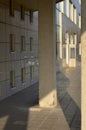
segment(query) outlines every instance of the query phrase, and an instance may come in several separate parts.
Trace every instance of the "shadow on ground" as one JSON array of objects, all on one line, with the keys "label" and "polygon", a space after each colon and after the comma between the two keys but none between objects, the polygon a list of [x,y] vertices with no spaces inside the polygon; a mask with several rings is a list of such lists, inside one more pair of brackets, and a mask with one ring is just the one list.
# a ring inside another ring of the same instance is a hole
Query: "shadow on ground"
[{"label": "shadow on ground", "polygon": [[[55,114],[52,110],[52,113],[50,110],[44,111],[46,110],[42,111],[41,109],[38,109],[30,111],[29,109],[30,107],[35,105],[38,104],[38,91],[38,83],[35,84],[10,97],[6,99],[1,102],[0,103],[0,130],[28,130],[26,129],[35,130],[39,130],[37,129],[44,130],[42,129],[47,130],[53,129],[51,130],[57,130],[58,124],[58,111],[56,108],[57,112],[55,110]],[[81,130],[81,115],[80,110],[76,103],[75,103],[73,99],[70,95],[67,90],[68,85],[69,87],[70,81],[62,72],[58,71],[57,74],[57,89],[58,99],[60,103],[60,105],[62,109],[66,119],[69,125],[70,129],[71,130]],[[53,128],[53,126],[56,126],[56,128]],[[50,117],[48,118],[48,117],[50,113]],[[61,122],[61,124],[62,124],[61,120],[59,123]],[[47,118],[48,120],[46,121]]]},{"label": "shadow on ground", "polygon": [[30,89],[31,86],[26,89],[25,89],[17,94],[14,95],[0,102],[0,130],[27,130],[28,121],[29,117],[29,111],[28,109],[29,107],[34,105],[38,103],[38,84],[39,83],[33,85],[33,88],[34,89]]},{"label": "shadow on ground", "polygon": [[69,86],[70,82],[70,80],[60,71],[58,71],[57,74],[57,93],[59,102],[64,114],[67,121],[69,125],[70,129],[71,130],[81,130],[81,113],[79,108],[73,99],[67,91],[67,87]]}]

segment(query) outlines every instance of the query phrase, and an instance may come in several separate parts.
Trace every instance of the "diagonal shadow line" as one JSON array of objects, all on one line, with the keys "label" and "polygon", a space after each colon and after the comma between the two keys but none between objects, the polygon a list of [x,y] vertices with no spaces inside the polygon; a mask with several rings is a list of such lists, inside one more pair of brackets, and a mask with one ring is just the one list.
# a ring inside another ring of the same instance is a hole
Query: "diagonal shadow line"
[{"label": "diagonal shadow line", "polygon": [[64,114],[67,121],[71,130],[81,130],[81,112],[79,108],[75,102],[72,98],[67,91],[67,88],[70,83],[69,79],[61,72],[59,72],[61,71],[57,72],[57,82],[58,80],[57,85],[57,93],[59,102]]}]

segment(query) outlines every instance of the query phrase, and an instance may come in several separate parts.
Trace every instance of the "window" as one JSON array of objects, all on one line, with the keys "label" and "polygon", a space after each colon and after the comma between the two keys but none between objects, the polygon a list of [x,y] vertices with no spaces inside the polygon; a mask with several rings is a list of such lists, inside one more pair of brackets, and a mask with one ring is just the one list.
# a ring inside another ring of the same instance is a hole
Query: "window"
[{"label": "window", "polygon": [[69,16],[69,0],[66,0],[66,14],[68,18]]},{"label": "window", "polygon": [[81,43],[79,43],[79,55],[81,55]]},{"label": "window", "polygon": [[77,7],[73,6],[73,20],[76,25],[76,8]]},{"label": "window", "polygon": [[79,13],[79,17],[78,15],[79,19],[78,23],[79,21],[78,25],[79,23],[79,28],[81,28],[81,15]]},{"label": "window", "polygon": [[64,59],[66,59],[66,47],[63,47],[63,52],[62,50],[63,54],[62,52],[63,58]]},{"label": "window", "polygon": [[67,31],[65,34],[65,44],[69,44],[69,35]]},{"label": "window", "polygon": [[70,1],[69,8],[70,8],[69,12],[69,16],[72,21],[73,21],[73,5],[71,1],[71,0]]},{"label": "window", "polygon": [[77,42],[77,34],[74,34],[74,43],[76,46]]},{"label": "window", "polygon": [[21,20],[24,20],[25,18],[25,11],[23,6],[21,6]]},{"label": "window", "polygon": [[75,58],[75,48],[70,48],[70,58]]},{"label": "window", "polygon": [[66,16],[66,1],[64,1],[64,13]]},{"label": "window", "polygon": [[61,18],[61,13],[57,8],[56,13],[56,21],[57,25],[59,25],[60,27],[61,21],[60,16]]},{"label": "window", "polygon": [[74,44],[72,43],[74,42],[73,35],[70,35],[70,44]]},{"label": "window", "polygon": [[25,51],[25,37],[23,36],[21,36],[21,51]]},{"label": "window", "polygon": [[34,78],[34,66],[32,64],[30,67],[30,79],[33,80]]},{"label": "window", "polygon": [[30,23],[33,23],[33,13],[30,9]]},{"label": "window", "polygon": [[26,78],[26,71],[25,67],[23,68],[21,68],[21,79],[22,83],[24,83]]},{"label": "window", "polygon": [[59,3],[60,7],[61,8],[59,8],[62,13],[64,13],[64,1],[63,1]]},{"label": "window", "polygon": [[81,4],[81,0],[79,0],[80,5]]},{"label": "window", "polygon": [[9,14],[12,16],[14,16],[14,9],[13,0],[9,0]]},{"label": "window", "polygon": [[10,72],[10,84],[11,88],[14,88],[15,86],[15,72],[16,71],[12,70]]},{"label": "window", "polygon": [[33,39],[34,38],[30,37],[30,51],[34,50],[33,49]]},{"label": "window", "polygon": [[10,34],[10,52],[14,52],[15,50],[15,38],[14,34]]},{"label": "window", "polygon": [[60,26],[57,25],[57,38],[56,36],[57,39],[58,44],[60,41]]}]

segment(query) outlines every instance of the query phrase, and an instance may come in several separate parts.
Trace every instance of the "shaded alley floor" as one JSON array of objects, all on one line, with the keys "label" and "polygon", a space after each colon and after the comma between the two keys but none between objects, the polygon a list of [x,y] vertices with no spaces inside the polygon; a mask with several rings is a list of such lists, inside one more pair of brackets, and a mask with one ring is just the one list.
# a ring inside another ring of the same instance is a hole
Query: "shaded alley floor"
[{"label": "shaded alley floor", "polygon": [[[70,130],[67,122],[60,106],[59,104],[58,107],[59,108],[54,108],[50,109],[38,108],[40,107],[36,106],[38,99],[38,93],[37,95],[38,88],[38,84],[34,84],[28,88],[12,96],[7,99],[3,100],[5,101],[0,102],[0,130],[64,130]],[[32,106],[34,107],[31,107]]]},{"label": "shaded alley floor", "polygon": [[39,106],[35,106],[38,102],[38,83],[37,83],[10,97],[0,102],[0,130],[80,130],[80,98],[80,66],[78,65],[76,69],[72,68],[70,69],[68,68],[57,71],[57,90],[58,98],[59,102],[57,107],[55,108],[50,109],[48,108],[46,109],[42,108],[37,107]]}]

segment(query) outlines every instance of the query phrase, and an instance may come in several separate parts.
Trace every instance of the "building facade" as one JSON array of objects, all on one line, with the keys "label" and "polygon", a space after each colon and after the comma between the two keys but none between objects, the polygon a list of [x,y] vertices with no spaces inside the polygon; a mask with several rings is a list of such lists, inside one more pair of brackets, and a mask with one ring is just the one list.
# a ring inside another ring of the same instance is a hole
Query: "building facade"
[{"label": "building facade", "polygon": [[61,2],[56,5],[56,20],[57,26],[56,24],[57,28],[57,59],[58,57],[61,61],[63,66],[75,67],[77,63],[77,62],[75,61],[80,60],[81,50],[81,41],[80,37],[81,29],[81,1],[79,0],[65,0]]},{"label": "building facade", "polygon": [[10,1],[6,3],[6,1],[0,1],[0,100],[1,100],[27,87],[28,87],[38,81],[38,12],[32,12],[31,10],[27,11],[24,6],[18,4],[16,1],[14,4],[12,0],[8,0]]},{"label": "building facade", "polygon": [[[13,2],[13,0],[8,0],[10,1],[6,3],[6,1],[1,0],[0,3],[0,55],[0,100],[12,95],[21,90],[37,82],[38,80],[38,64],[39,66],[38,57],[38,12],[32,12],[30,9],[29,11],[22,5],[16,2]],[[81,18],[81,10],[80,1],[76,0],[70,0],[72,1],[67,0],[63,1],[65,2],[61,2],[56,5],[56,9],[57,23],[56,27],[57,29],[57,58],[62,59],[62,62],[64,66],[68,65],[69,66],[76,66],[76,61],[79,57],[79,48],[80,38],[81,22],[80,24]],[[48,67],[43,67],[49,69],[50,64],[49,63],[49,59],[47,60],[46,58],[46,62],[48,66]],[[51,51],[49,52],[49,50],[47,51],[48,47],[48,43],[45,51],[49,53],[49,57],[50,57]],[[71,6],[71,10],[73,14],[70,13],[70,8]],[[52,46],[50,49],[52,50]],[[44,66],[43,62],[42,61],[43,66]],[[46,40],[47,42],[47,37]],[[44,57],[43,60],[44,62]],[[44,75],[44,70],[43,73]]]}]

